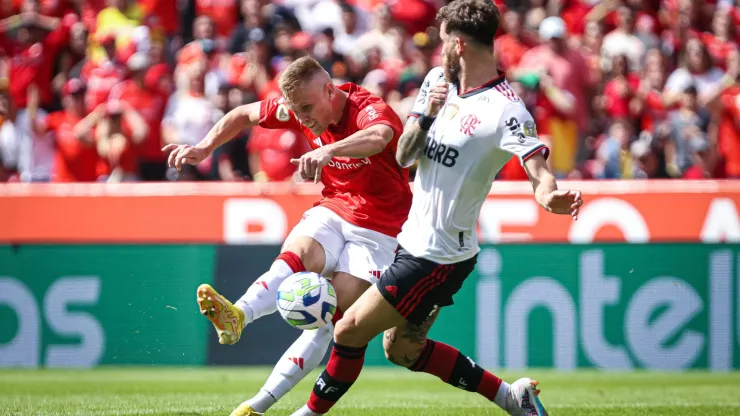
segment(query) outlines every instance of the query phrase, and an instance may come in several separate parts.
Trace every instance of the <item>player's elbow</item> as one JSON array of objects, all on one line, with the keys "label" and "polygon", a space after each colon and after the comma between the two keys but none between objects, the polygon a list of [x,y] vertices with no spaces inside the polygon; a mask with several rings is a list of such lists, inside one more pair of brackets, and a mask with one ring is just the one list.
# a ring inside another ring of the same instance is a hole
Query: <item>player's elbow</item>
[{"label": "player's elbow", "polygon": [[390,140],[385,137],[384,135],[379,132],[372,132],[368,138],[368,143],[371,148],[371,151],[375,154],[379,153],[383,151]]},{"label": "player's elbow", "polygon": [[408,168],[414,164],[419,155],[411,151],[398,147],[395,156],[397,164],[403,168]]}]

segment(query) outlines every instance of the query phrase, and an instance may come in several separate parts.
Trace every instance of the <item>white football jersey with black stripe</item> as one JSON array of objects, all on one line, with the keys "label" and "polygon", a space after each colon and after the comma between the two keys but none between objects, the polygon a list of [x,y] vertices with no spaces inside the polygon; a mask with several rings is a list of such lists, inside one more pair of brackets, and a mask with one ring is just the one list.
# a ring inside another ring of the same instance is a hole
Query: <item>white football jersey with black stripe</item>
[{"label": "white football jersey with black stripe", "polygon": [[[419,160],[414,183],[412,208],[397,241],[413,256],[423,257],[441,264],[456,263],[474,257],[478,252],[477,220],[483,203],[498,172],[515,154],[522,162],[540,151],[547,157],[548,150],[538,137],[534,119],[504,77],[500,75],[486,84],[463,93],[459,92],[456,85],[448,83],[448,97],[428,133],[424,152]],[[437,67],[429,72],[417,97],[411,117],[418,117],[426,108],[428,91],[443,78],[443,68]]]}]

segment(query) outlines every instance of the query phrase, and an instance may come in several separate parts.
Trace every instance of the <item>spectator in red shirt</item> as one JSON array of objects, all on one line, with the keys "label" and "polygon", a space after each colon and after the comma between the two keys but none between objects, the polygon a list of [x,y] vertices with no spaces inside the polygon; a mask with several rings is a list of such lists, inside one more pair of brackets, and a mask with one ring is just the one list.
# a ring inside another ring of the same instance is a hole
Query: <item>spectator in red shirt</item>
[{"label": "spectator in red shirt", "polygon": [[85,88],[81,80],[74,78],[67,81],[62,89],[63,101],[63,110],[49,114],[45,119],[34,122],[35,133],[40,136],[48,131],[54,132],[55,148],[54,160],[52,168],[52,182],[94,182],[97,178],[97,167],[99,159],[95,144],[88,135],[82,134],[80,129],[76,127],[83,118],[85,114],[84,98]]},{"label": "spectator in red shirt", "polygon": [[740,52],[734,51],[728,58],[728,71],[734,78],[734,82],[725,89],[721,94],[719,98],[719,104],[717,114],[719,119],[718,124],[717,144],[720,156],[723,160],[724,167],[727,177],[732,178],[740,178]]},{"label": "spectator in red shirt", "polygon": [[706,32],[702,34],[702,39],[705,44],[710,55],[716,65],[722,69],[727,69],[726,61],[730,53],[737,50],[738,46],[735,42],[732,23],[729,9],[724,7],[718,7],[714,15],[712,22],[712,33]]},{"label": "spectator in red shirt", "polygon": [[144,141],[136,146],[139,163],[139,173],[142,180],[158,181],[164,180],[166,171],[165,159],[160,150],[162,146],[161,133],[161,122],[164,114],[165,98],[160,92],[151,88],[145,84],[147,71],[150,66],[150,60],[146,54],[138,52],[128,60],[127,65],[130,72],[130,78],[114,87],[110,94],[109,99],[124,102],[129,106],[136,109],[149,128],[149,133]]},{"label": "spectator in red shirt", "polygon": [[238,22],[239,10],[239,4],[238,0],[195,0],[195,8],[197,16],[206,16],[212,20],[216,30],[215,35],[221,49],[226,49],[228,38],[235,29]]},{"label": "spectator in red shirt", "polygon": [[630,71],[628,58],[623,55],[619,55],[612,58],[611,67],[611,75],[609,81],[605,84],[603,93],[604,109],[608,116],[615,119],[625,119],[637,114],[632,112],[630,108],[630,104],[640,84],[640,78]]},{"label": "spectator in red shirt", "polygon": [[[10,65],[10,93],[16,108],[25,108],[27,104],[27,92],[31,83],[35,83],[39,89],[41,107],[47,107],[52,104],[52,82],[55,60],[61,48],[66,45],[69,35],[69,28],[75,21],[74,15],[62,20],[41,15],[34,12],[26,12],[21,15],[17,21],[17,40],[5,38],[4,44],[0,45],[12,59]],[[0,35],[15,28],[11,26],[0,26]]]},{"label": "spectator in red shirt", "polygon": [[135,110],[127,102],[112,100],[98,107],[95,117],[100,121],[95,128],[95,138],[102,161],[99,165],[99,173],[105,177],[106,181],[110,182],[133,181],[137,179],[138,169],[136,158],[136,144],[142,142],[148,133],[148,125]]},{"label": "spectator in red shirt", "polygon": [[522,21],[523,17],[521,13],[510,9],[503,17],[504,26],[506,33],[495,40],[494,45],[494,50],[500,70],[506,71],[517,67],[522,57],[531,47],[523,41],[522,37],[523,27]]},{"label": "spectator in red shirt", "polygon": [[265,98],[266,88],[275,75],[270,64],[270,50],[266,35],[261,29],[255,29],[249,32],[249,40],[244,46],[244,52],[232,56],[230,64],[230,70],[228,76],[229,83],[237,86],[244,91],[252,94],[256,96],[261,100]]},{"label": "spectator in red shirt", "polygon": [[667,109],[663,101],[662,93],[666,79],[666,67],[665,60],[662,53],[659,49],[650,49],[646,54],[645,67],[643,68],[642,75],[639,86],[636,92],[636,100],[633,100],[632,112],[639,115],[640,119],[640,124],[643,131],[654,132],[656,124],[664,120],[667,116]]}]

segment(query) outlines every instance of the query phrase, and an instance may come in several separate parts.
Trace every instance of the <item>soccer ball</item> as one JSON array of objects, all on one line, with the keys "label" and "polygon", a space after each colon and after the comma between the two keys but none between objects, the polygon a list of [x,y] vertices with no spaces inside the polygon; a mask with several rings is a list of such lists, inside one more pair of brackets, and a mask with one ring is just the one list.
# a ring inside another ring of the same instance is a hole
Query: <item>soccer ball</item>
[{"label": "soccer ball", "polygon": [[311,272],[301,272],[293,274],[280,284],[277,294],[277,305],[279,313],[287,323],[296,328],[303,330],[311,330],[320,328],[332,321],[333,316],[336,310],[337,301],[335,292],[331,284],[324,276]]}]

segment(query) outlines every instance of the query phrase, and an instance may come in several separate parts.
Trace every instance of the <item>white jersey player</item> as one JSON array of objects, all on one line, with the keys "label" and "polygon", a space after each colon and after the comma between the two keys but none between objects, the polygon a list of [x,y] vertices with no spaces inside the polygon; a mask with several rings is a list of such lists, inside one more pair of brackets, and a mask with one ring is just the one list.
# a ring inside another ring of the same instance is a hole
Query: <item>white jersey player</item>
[{"label": "white jersey player", "polygon": [[424,115],[432,86],[442,83],[447,86],[447,98],[428,134],[423,153],[419,156],[411,212],[398,237],[399,244],[412,255],[425,258],[441,264],[457,263],[474,257],[479,251],[476,226],[481,207],[491,188],[493,180],[502,167],[515,155],[522,163],[537,153],[547,157],[549,149],[538,139],[535,121],[503,75],[461,94],[457,85],[444,81],[444,68],[438,67],[431,70],[425,79],[411,114],[415,119]]},{"label": "white jersey player", "polygon": [[449,306],[465,280],[474,269],[479,250],[476,232],[477,218],[496,174],[513,155],[519,158],[530,176],[537,202],[549,212],[576,217],[582,202],[580,192],[559,189],[546,164],[547,149],[538,139],[534,121],[522,102],[497,70],[493,52],[493,43],[498,24],[498,8],[489,0],[456,0],[441,9],[437,17],[441,24],[440,36],[443,42],[444,67],[432,69],[425,80],[414,107],[417,116],[408,121],[397,146],[396,159],[401,166],[408,166],[418,159],[411,210],[399,236],[395,260],[376,284],[367,290],[346,312],[335,328],[333,350],[325,371],[319,376],[309,400],[294,416],[310,416],[327,413],[359,376],[366,345],[385,329],[384,346],[389,360],[410,370],[429,373],[456,387],[480,394],[514,416],[548,416],[538,397],[537,381],[523,378],[509,384],[482,368],[455,348],[427,338],[427,334],[442,307]]}]

